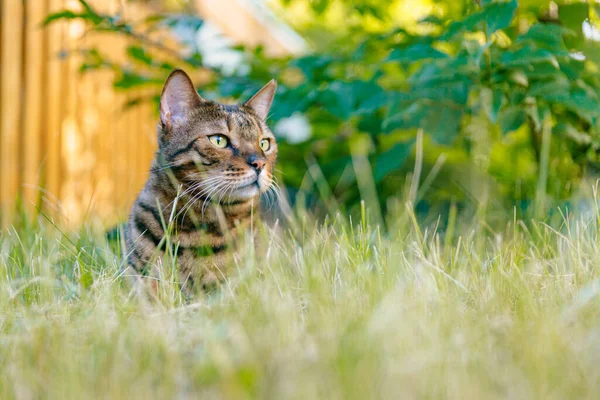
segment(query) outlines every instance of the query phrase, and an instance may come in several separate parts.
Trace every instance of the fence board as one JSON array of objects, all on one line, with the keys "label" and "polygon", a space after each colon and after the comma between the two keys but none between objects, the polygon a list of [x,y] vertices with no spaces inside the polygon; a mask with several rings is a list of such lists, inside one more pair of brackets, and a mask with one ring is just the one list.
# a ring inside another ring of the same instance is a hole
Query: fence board
[{"label": "fence board", "polygon": [[[42,207],[58,222],[78,225],[87,214],[89,205],[93,204],[93,213],[109,225],[126,218],[130,205],[147,178],[147,173],[156,148],[156,111],[151,103],[123,110],[127,97],[148,96],[146,88],[128,95],[114,90],[111,85],[113,76],[109,70],[82,75],[78,70],[81,58],[75,53],[84,46],[97,47],[102,54],[109,54],[121,63],[127,41],[115,35],[84,35],[85,27],[81,21],[57,22],[43,28],[39,24],[47,14],[68,8],[74,11],[81,10],[81,2],[73,0],[0,0],[0,227],[13,222],[18,198],[23,198],[27,212],[36,210],[30,205],[42,194]],[[149,14],[152,4],[117,0],[88,0],[89,4],[101,12],[112,13],[119,12],[127,18],[137,19]]]},{"label": "fence board", "polygon": [[[45,111],[44,132],[44,147],[42,154],[44,176],[43,183],[45,188],[44,195],[44,207],[50,211],[58,214],[60,192],[62,163],[61,156],[61,144],[63,97],[63,70],[64,61],[59,55],[62,49],[66,26],[62,21],[44,28],[44,34],[47,38],[48,44],[48,50],[46,54],[44,77],[44,83],[46,87],[43,107]],[[57,12],[64,7],[63,0],[49,0],[48,12]]]},{"label": "fence board", "polygon": [[27,1],[24,11],[26,16],[25,47],[25,53],[23,57],[25,91],[23,123],[23,136],[21,152],[23,160],[23,175],[21,188],[25,207],[29,211],[33,211],[32,203],[36,204],[39,193],[41,159],[40,155],[42,139],[41,131],[42,115],[42,101],[43,91],[42,78],[45,67],[43,58],[45,41],[40,25],[46,13],[45,1]]},{"label": "fence board", "polygon": [[20,140],[21,126],[21,105],[22,75],[21,77],[23,26],[23,6],[21,1],[9,1],[3,3],[1,27],[2,31],[2,50],[0,67],[2,82],[0,97],[2,115],[0,119],[0,170],[2,174],[0,182],[0,205],[2,209],[2,221],[10,221],[14,213],[15,202],[19,194],[19,184],[21,180]]}]

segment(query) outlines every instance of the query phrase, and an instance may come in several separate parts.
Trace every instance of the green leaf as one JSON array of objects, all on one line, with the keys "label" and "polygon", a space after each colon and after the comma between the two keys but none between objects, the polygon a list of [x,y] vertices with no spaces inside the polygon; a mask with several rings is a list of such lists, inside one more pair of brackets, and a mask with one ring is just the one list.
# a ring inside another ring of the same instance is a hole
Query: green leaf
[{"label": "green leaf", "polygon": [[512,70],[508,76],[508,81],[524,87],[525,87],[529,86],[529,80],[526,74],[521,70]]},{"label": "green leaf", "polygon": [[580,131],[571,124],[567,123],[560,122],[553,128],[553,132],[557,134],[561,135],[570,139],[576,143],[582,145],[589,145],[592,141],[591,137],[589,133]]},{"label": "green leaf", "polygon": [[148,77],[134,73],[130,72],[124,72],[118,79],[113,82],[113,87],[117,89],[129,89],[150,84],[163,84],[163,80],[155,78]]},{"label": "green leaf", "polygon": [[370,114],[382,108],[388,103],[389,95],[379,86],[373,82],[364,82],[360,81],[354,83],[353,87],[354,95],[356,98],[356,102],[353,113],[356,114]]},{"label": "green leaf", "polygon": [[529,95],[536,97],[540,97],[548,100],[552,100],[564,96],[569,97],[571,86],[569,80],[564,77],[560,76],[556,76],[553,80],[537,82],[532,84],[529,89]]},{"label": "green leaf", "polygon": [[441,40],[447,40],[451,39],[456,35],[465,31],[470,32],[487,30],[488,36],[499,30],[509,27],[514,17],[517,6],[517,0],[511,0],[506,2],[499,2],[491,3],[480,12],[472,14],[460,21],[453,22],[448,28],[445,34],[440,37]]},{"label": "green leaf", "polygon": [[89,14],[97,14],[97,12],[86,2],[88,1],[83,0],[79,0],[79,2]]},{"label": "green leaf", "polygon": [[395,101],[389,108],[388,113],[383,122],[383,128],[385,132],[391,132],[398,129],[408,129],[421,128],[428,134],[432,135],[437,142],[443,144],[449,144],[453,142],[459,131],[460,125],[464,111],[464,107],[448,101],[444,102],[433,102],[426,99],[417,102]]},{"label": "green leaf", "polygon": [[439,101],[451,101],[462,105],[466,104],[469,95],[469,91],[473,84],[472,79],[468,76],[464,76],[457,71],[450,68],[440,68],[439,66],[430,64],[424,66],[407,80],[412,85],[410,95],[416,100],[424,98]]},{"label": "green leaf", "polygon": [[506,2],[495,2],[486,7],[482,13],[483,19],[487,25],[487,33],[489,35],[501,29],[509,27],[513,18],[518,5],[516,0],[511,0]]},{"label": "green leaf", "polygon": [[411,62],[427,59],[435,59],[446,58],[449,56],[442,52],[435,49],[429,45],[423,44],[416,44],[403,49],[394,49],[390,54],[387,59],[388,61]]},{"label": "green leaf", "polygon": [[563,35],[574,34],[570,30],[555,24],[543,24],[539,23],[531,26],[527,32],[517,38],[517,43],[530,43],[540,48],[543,48],[550,51],[555,55],[568,55],[568,50],[565,45],[563,38]]},{"label": "green leaf", "polygon": [[377,183],[381,182],[385,176],[392,172],[397,170],[402,167],[411,153],[415,140],[413,139],[406,142],[398,143],[388,150],[376,156],[374,172],[374,178]]},{"label": "green leaf", "polygon": [[347,119],[354,115],[370,113],[382,107],[387,101],[387,94],[375,83],[371,81],[359,81],[347,82],[337,81],[332,83],[324,90],[320,94],[318,100],[330,113],[341,119]]},{"label": "green leaf", "polygon": [[325,70],[330,64],[333,60],[332,56],[324,55],[312,55],[299,58],[293,61],[291,65],[296,67],[300,69],[305,76],[310,80],[314,80],[322,77],[326,77]]},{"label": "green leaf", "polygon": [[541,49],[536,49],[526,46],[515,51],[508,51],[503,54],[501,58],[501,64],[506,67],[523,66],[528,66],[533,63],[548,62],[555,66],[556,70],[559,68],[559,64],[553,53],[547,50]]},{"label": "green leaf", "polygon": [[198,52],[195,52],[190,55],[183,58],[184,61],[193,66],[198,67],[202,67],[203,65],[203,59],[202,54]]},{"label": "green leaf", "polygon": [[502,132],[506,134],[516,130],[523,125],[526,121],[526,114],[522,107],[518,106],[510,106],[501,110],[499,114],[499,120]]},{"label": "green leaf", "polygon": [[445,23],[445,21],[437,16],[433,15],[429,15],[417,21],[420,23],[430,23],[436,25],[441,25]]},{"label": "green leaf", "polygon": [[[585,62],[581,60],[576,60],[569,56],[565,60],[561,61],[560,65],[560,69],[565,75],[568,79],[574,81],[578,79],[582,76],[585,71]],[[599,47],[596,47],[594,53],[598,54]]]},{"label": "green leaf", "polygon": [[319,100],[328,111],[333,115],[341,119],[347,119],[349,118],[354,107],[354,93],[351,84],[337,81],[330,84],[327,89],[323,91],[319,97]]},{"label": "green leaf", "polygon": [[142,47],[138,46],[129,46],[126,51],[129,56],[142,63],[146,65],[151,65],[153,64],[153,60],[152,58]]},{"label": "green leaf", "polygon": [[590,6],[586,3],[558,4],[559,15],[559,19],[562,25],[567,28],[576,32],[581,32],[583,23],[589,16],[589,10]]},{"label": "green leaf", "polygon": [[558,75],[562,75],[561,70],[554,63],[550,62],[536,62],[538,63],[533,63],[525,68],[524,70],[527,77],[530,81],[536,80],[551,79]]},{"label": "green leaf", "polygon": [[46,26],[56,21],[64,19],[71,20],[71,19],[82,18],[82,14],[76,13],[72,11],[68,10],[63,10],[58,12],[52,13],[46,16],[42,23],[43,26]]},{"label": "green leaf", "polygon": [[326,11],[329,6],[329,0],[313,0],[315,1],[311,1],[311,5],[314,12],[318,14],[322,14]]},{"label": "green leaf", "polygon": [[480,94],[481,104],[488,118],[491,122],[496,123],[498,118],[499,111],[504,101],[504,93],[499,89],[483,88]]}]

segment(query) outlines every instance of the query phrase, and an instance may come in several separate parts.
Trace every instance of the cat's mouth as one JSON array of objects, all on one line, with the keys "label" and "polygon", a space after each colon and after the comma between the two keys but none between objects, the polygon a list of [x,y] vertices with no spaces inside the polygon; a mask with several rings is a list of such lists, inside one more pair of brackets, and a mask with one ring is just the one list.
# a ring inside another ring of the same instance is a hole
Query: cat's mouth
[{"label": "cat's mouth", "polygon": [[239,190],[254,187],[258,189],[260,188],[258,178],[252,182],[244,184],[241,185],[236,188],[236,190]]},{"label": "cat's mouth", "polygon": [[260,186],[258,178],[256,178],[249,182],[245,182],[236,187],[231,194],[227,197],[226,201],[236,201],[245,200],[254,197],[260,193]]}]

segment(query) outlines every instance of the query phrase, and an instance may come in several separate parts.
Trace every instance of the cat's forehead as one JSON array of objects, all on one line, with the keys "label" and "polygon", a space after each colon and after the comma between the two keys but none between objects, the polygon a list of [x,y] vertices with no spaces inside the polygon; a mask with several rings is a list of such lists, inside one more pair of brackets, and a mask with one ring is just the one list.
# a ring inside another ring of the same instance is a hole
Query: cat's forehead
[{"label": "cat's forehead", "polygon": [[206,102],[196,109],[196,120],[199,124],[206,125],[211,125],[217,128],[226,129],[228,133],[237,135],[242,139],[254,139],[264,133],[264,125],[260,119],[247,107],[240,105],[222,104],[214,102]]}]

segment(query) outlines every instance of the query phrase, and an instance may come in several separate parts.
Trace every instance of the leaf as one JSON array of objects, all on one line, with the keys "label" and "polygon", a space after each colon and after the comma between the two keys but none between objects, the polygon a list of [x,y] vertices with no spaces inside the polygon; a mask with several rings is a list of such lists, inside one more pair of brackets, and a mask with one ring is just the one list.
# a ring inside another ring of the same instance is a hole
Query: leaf
[{"label": "leaf", "polygon": [[530,65],[524,70],[527,77],[530,81],[536,80],[551,79],[558,75],[562,75],[559,65],[558,68],[554,63],[550,62],[538,62]]},{"label": "leaf", "polygon": [[597,94],[580,86],[573,86],[566,77],[560,77],[554,80],[541,82],[534,84],[529,91],[530,95],[543,99],[550,103],[562,105],[571,111],[575,113],[582,119],[593,125],[596,119],[600,117],[600,103]]},{"label": "leaf", "polygon": [[183,58],[184,61],[189,64],[196,67],[202,67],[203,65],[203,59],[202,54],[198,52],[195,52]]},{"label": "leaf", "polygon": [[388,93],[375,83],[373,82],[365,82],[359,81],[354,83],[353,87],[354,95],[356,98],[356,102],[353,113],[361,115],[364,114],[370,114],[382,108],[388,103],[389,97]]},{"label": "leaf", "polygon": [[153,64],[153,60],[152,58],[142,47],[138,46],[128,46],[126,51],[129,56],[142,63],[146,65],[151,65]]},{"label": "leaf", "polygon": [[90,22],[95,25],[98,25],[104,21],[105,17],[96,13],[87,3],[83,2],[85,5],[86,11],[81,13],[77,13],[67,9],[52,13],[46,16],[42,23],[42,26],[46,26],[56,21],[64,19],[68,20],[77,19],[82,19],[86,21]]},{"label": "leaf", "polygon": [[418,20],[419,23],[429,23],[437,25],[441,25],[444,24],[445,21],[442,19],[434,15],[431,15],[431,14],[427,16]]},{"label": "leaf", "polygon": [[519,85],[525,87],[529,86],[529,80],[526,74],[521,70],[512,70],[507,79],[511,82]]},{"label": "leaf", "polygon": [[130,72],[124,72],[118,79],[113,82],[113,87],[117,89],[129,89],[149,84],[162,84],[164,80],[155,78],[148,77],[134,73]]},{"label": "leaf", "polygon": [[88,1],[83,0],[79,0],[79,3],[83,6],[87,13],[92,14],[97,14],[97,12],[86,2]]},{"label": "leaf", "polygon": [[371,81],[359,81],[347,82],[337,81],[332,83],[324,90],[319,95],[319,103],[332,114],[341,119],[347,119],[354,115],[370,113],[382,107],[387,101],[387,96],[383,90],[375,83]]},{"label": "leaf", "polygon": [[501,58],[501,64],[506,67],[512,67],[516,66],[531,65],[532,63],[547,62],[551,63],[557,69],[559,68],[559,64],[553,53],[547,50],[541,49],[536,49],[526,46],[515,51],[508,51],[503,54]]},{"label": "leaf", "polygon": [[[577,60],[569,56],[564,60],[560,64],[560,69],[565,75],[569,80],[576,80],[580,78],[585,71],[585,61]],[[593,53],[598,53],[598,46]]]},{"label": "leaf", "polygon": [[385,132],[389,132],[399,129],[408,129],[421,128],[427,133],[431,135],[438,143],[445,144],[449,144],[453,142],[459,131],[460,125],[465,108],[451,102],[435,102],[424,100],[415,102],[410,103],[402,101],[395,102],[389,107],[387,115],[383,122],[383,128]]},{"label": "leaf", "polygon": [[309,80],[313,80],[317,79],[323,75],[325,70],[333,60],[332,56],[324,55],[312,55],[299,58],[293,61],[292,61],[291,65],[296,67],[300,69],[303,73]]},{"label": "leaf", "polygon": [[46,16],[42,23],[42,26],[46,26],[56,21],[64,19],[70,20],[71,19],[82,18],[82,14],[76,13],[72,11],[68,10],[63,10],[58,12],[52,13]]},{"label": "leaf", "polygon": [[569,97],[570,93],[571,85],[568,79],[564,77],[560,76],[556,76],[553,80],[537,82],[532,84],[529,89],[529,95],[543,98],[547,100],[552,100],[564,96]]},{"label": "leaf", "polygon": [[340,81],[331,83],[327,89],[321,93],[319,100],[328,111],[335,116],[341,119],[348,119],[353,109],[354,103],[354,97],[351,85]]},{"label": "leaf", "polygon": [[409,77],[408,82],[415,87],[423,88],[428,87],[434,88],[443,85],[453,85],[462,86],[459,91],[464,91],[464,88],[469,88],[478,77],[480,71],[479,67],[475,65],[471,59],[463,54],[459,54],[455,59],[450,58],[437,60],[435,62],[425,63],[414,73]]},{"label": "leaf", "polygon": [[329,6],[329,0],[315,0],[311,2],[311,4],[312,8],[315,13],[321,15],[319,14],[323,14],[326,11]]},{"label": "leaf", "polygon": [[562,25],[567,28],[576,32],[581,32],[583,23],[589,16],[589,4],[581,2],[583,3],[560,4],[558,5],[559,15],[559,19]]},{"label": "leaf", "polygon": [[444,103],[447,102],[451,102],[460,105],[465,105],[468,99],[470,86],[467,82],[459,80],[458,81],[445,83],[444,84],[438,83],[435,85],[430,84],[426,85],[417,85],[413,86],[411,95],[417,100],[420,99],[429,99]]},{"label": "leaf", "polygon": [[486,7],[482,13],[483,19],[487,25],[487,34],[489,35],[501,29],[509,27],[513,18],[518,5],[516,0],[510,0],[510,1],[499,3],[500,2],[495,2]]},{"label": "leaf", "polygon": [[447,58],[448,55],[434,48],[429,45],[423,44],[416,44],[403,49],[394,49],[390,54],[387,59],[388,61],[411,62],[427,59],[434,59]]},{"label": "leaf", "polygon": [[499,89],[483,88],[481,90],[480,97],[482,106],[488,118],[491,122],[496,123],[498,118],[499,111],[504,101],[504,93]]},{"label": "leaf", "polygon": [[522,107],[516,106],[509,106],[500,111],[499,116],[499,120],[502,132],[506,134],[516,130],[523,125],[526,121],[526,114]]},{"label": "leaf", "polygon": [[551,51],[555,55],[568,55],[568,50],[565,45],[563,38],[563,35],[573,34],[573,32],[556,24],[543,24],[539,23],[531,26],[527,32],[517,38],[517,43],[525,43],[529,42],[537,47]]},{"label": "leaf", "polygon": [[592,141],[591,137],[589,133],[580,131],[571,124],[561,122],[553,127],[553,133],[559,134],[572,140],[576,143],[582,145],[589,145]]},{"label": "leaf", "polygon": [[451,39],[456,35],[465,31],[470,32],[487,30],[487,35],[491,35],[497,31],[509,27],[514,17],[517,6],[517,0],[512,0],[505,2],[499,2],[491,3],[480,12],[472,14],[460,21],[456,21],[450,24],[445,34],[440,37],[441,40],[447,40]]},{"label": "leaf", "polygon": [[388,150],[376,156],[375,161],[374,178],[377,183],[381,182],[386,175],[402,167],[411,153],[415,140],[413,139],[406,142],[398,143]]},{"label": "leaf", "polygon": [[376,135],[382,133],[382,128],[383,118],[381,112],[377,112],[375,113],[367,114],[362,117],[359,121],[357,125],[358,131],[362,132],[366,132],[372,135]]}]

